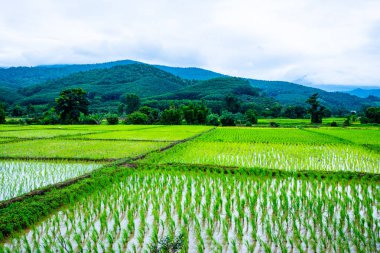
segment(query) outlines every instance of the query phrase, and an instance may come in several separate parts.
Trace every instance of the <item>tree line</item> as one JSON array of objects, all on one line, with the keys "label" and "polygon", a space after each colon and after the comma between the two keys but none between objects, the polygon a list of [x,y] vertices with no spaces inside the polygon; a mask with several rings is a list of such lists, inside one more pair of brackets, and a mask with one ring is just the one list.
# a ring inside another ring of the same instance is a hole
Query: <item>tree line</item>
[{"label": "tree line", "polygon": [[[272,117],[301,118],[310,117],[311,123],[316,124],[322,123],[322,118],[332,116],[328,109],[321,105],[317,93],[309,97],[306,102],[310,108],[305,108],[301,106],[289,106],[284,109],[276,105],[259,115],[254,108],[244,108],[244,104],[235,96],[231,94],[226,95],[223,102],[223,109],[218,113],[213,112],[204,101],[187,103],[179,105],[171,104],[167,108],[163,109],[156,108],[142,103],[140,97],[135,94],[127,94],[124,102],[118,105],[116,112],[104,114],[90,112],[89,107],[90,103],[86,91],[80,88],[61,90],[59,97],[55,99],[55,104],[41,115],[35,115],[36,110],[32,105],[28,105],[26,108],[16,105],[7,112],[12,116],[17,117],[25,115],[33,115],[35,117],[27,119],[26,123],[33,124],[100,124],[105,118],[108,124],[117,124],[121,121],[126,124],[156,124],[177,125],[181,124],[196,125],[221,125],[225,126],[244,125],[251,126],[249,125],[257,124],[259,116],[264,117],[272,116]],[[362,123],[380,123],[380,107],[368,107],[360,118]],[[5,105],[0,103],[0,124],[5,123],[6,111]],[[16,120],[11,120],[7,123],[21,123]],[[347,120],[349,121],[352,115],[349,115]]]}]

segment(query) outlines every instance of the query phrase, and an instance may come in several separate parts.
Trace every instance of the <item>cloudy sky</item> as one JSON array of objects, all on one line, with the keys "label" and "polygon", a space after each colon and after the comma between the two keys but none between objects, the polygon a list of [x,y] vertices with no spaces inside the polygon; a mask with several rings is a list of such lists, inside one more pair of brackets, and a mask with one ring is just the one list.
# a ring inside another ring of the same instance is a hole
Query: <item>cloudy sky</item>
[{"label": "cloudy sky", "polygon": [[32,0],[1,0],[0,17],[0,66],[10,66],[73,63],[91,63],[127,59],[173,66],[193,66],[205,68],[231,75],[270,80],[282,80],[318,83],[319,84],[365,84],[380,85],[380,0],[201,0]]}]

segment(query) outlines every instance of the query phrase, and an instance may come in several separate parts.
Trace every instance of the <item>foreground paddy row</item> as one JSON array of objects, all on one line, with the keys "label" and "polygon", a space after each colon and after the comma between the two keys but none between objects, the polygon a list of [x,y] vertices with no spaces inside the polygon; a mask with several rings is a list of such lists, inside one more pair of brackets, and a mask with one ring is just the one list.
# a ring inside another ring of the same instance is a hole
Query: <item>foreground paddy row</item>
[{"label": "foreground paddy row", "polygon": [[250,176],[242,171],[236,174],[204,173],[197,171],[178,168],[163,168],[146,167],[131,170],[129,176],[119,178],[111,187],[96,191],[86,198],[60,211],[30,230],[4,244],[3,251],[8,252],[28,251],[39,252],[83,251],[102,252],[110,251],[125,252],[149,252],[150,247],[166,236],[173,237],[182,233],[184,247],[182,252],[239,252],[262,251],[269,252],[280,251],[345,252],[349,251],[364,252],[375,252],[380,250],[380,218],[378,196],[380,196],[380,185],[369,180],[358,180],[348,181],[333,177],[322,180],[314,176],[309,178]]}]

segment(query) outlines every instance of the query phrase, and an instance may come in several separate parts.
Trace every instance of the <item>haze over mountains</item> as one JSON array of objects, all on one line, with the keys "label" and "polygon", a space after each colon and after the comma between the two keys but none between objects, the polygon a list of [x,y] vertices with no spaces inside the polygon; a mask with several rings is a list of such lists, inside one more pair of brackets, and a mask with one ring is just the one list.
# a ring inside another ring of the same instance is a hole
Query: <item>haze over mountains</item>
[{"label": "haze over mountains", "polygon": [[10,104],[29,105],[27,104],[41,105],[53,102],[61,90],[76,87],[84,88],[88,93],[95,107],[113,106],[122,99],[125,94],[135,93],[147,101],[197,100],[206,100],[215,105],[223,99],[222,97],[228,94],[234,94],[244,101],[261,104],[262,108],[277,103],[283,106],[296,105],[304,105],[307,98],[314,93],[320,93],[321,102],[331,110],[336,111],[341,109],[352,110],[358,110],[365,106],[376,105],[380,102],[375,98],[366,98],[370,95],[379,95],[379,91],[358,89],[347,93],[339,92],[328,92],[320,89],[283,81],[269,81],[231,77],[211,71],[199,68],[184,68],[145,64],[140,62],[129,60],[95,64],[53,65],[30,67],[16,67],[0,69],[0,99]]}]

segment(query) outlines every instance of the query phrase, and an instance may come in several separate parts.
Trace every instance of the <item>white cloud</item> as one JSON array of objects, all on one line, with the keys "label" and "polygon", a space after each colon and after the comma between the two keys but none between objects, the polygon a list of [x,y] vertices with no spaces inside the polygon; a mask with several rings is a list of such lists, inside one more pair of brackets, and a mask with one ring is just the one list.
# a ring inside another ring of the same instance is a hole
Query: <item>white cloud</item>
[{"label": "white cloud", "polygon": [[380,0],[290,0],[286,1],[278,0],[196,0],[192,1],[146,0],[135,1],[125,0],[65,0],[13,0],[2,3],[0,10],[0,66],[69,63],[88,63],[124,59],[131,59],[174,66],[198,66],[234,75],[273,80],[294,80],[305,76],[310,81],[316,83],[347,83],[380,84],[380,52]]}]

